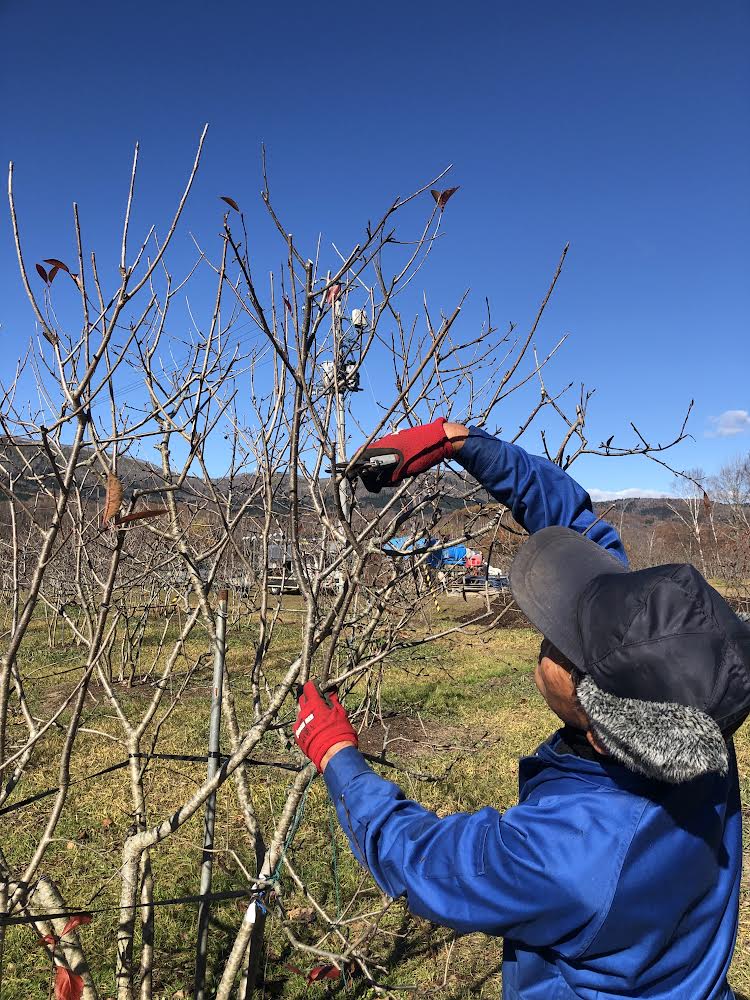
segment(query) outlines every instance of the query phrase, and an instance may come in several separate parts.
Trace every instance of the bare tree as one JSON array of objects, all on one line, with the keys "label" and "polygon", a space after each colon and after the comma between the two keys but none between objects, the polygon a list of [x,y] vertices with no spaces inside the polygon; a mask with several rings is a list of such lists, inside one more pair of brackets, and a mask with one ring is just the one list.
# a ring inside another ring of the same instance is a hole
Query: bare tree
[{"label": "bare tree", "polygon": [[696,562],[703,575],[708,577],[710,569],[707,552],[707,541],[715,540],[715,530],[713,522],[713,508],[705,485],[707,477],[703,469],[693,468],[680,474],[673,479],[672,493],[676,500],[667,500],[667,505],[685,530],[681,536],[684,540],[684,556],[687,561]]},{"label": "bare tree", "polygon": [[[547,427],[541,441],[549,456],[567,469],[582,454],[652,456],[672,445],[651,445],[636,428],[631,446],[590,445],[585,428],[591,391],[548,388],[546,373],[565,338],[542,349],[541,319],[563,268],[565,248],[530,329],[496,328],[488,310],[480,329],[467,329],[461,315],[465,297],[444,314],[413,295],[441,230],[449,193],[433,190],[443,175],[392,203],[349,247],[302,252],[273,204],[265,171],[262,198],[284,257],[277,272],[260,279],[239,204],[226,196],[219,249],[213,254],[195,237],[195,261],[175,278],[168,253],[202,156],[205,129],[191,170],[163,238],[152,228],[130,253],[130,221],[138,168],[136,148],[123,222],[120,261],[105,271],[85,246],[77,206],[72,210],[77,262],[49,257],[29,276],[9,171],[10,208],[20,271],[40,334],[0,395],[0,488],[3,492],[2,581],[8,598],[0,686],[0,807],[12,807],[54,758],[57,784],[43,800],[33,850],[0,841],[0,897],[7,920],[25,914],[48,940],[49,957],[67,974],[80,975],[86,1000],[99,995],[82,934],[67,938],[43,919],[50,906],[66,908],[75,888],[49,860],[71,806],[71,786],[90,773],[86,763],[104,747],[115,748],[128,779],[131,824],[120,842],[117,871],[88,897],[117,898],[118,926],[111,953],[119,1000],[152,998],[159,878],[154,860],[231,777],[241,817],[243,839],[221,848],[240,865],[248,907],[214,972],[217,998],[253,994],[270,898],[292,943],[343,970],[353,964],[377,986],[369,948],[390,901],[356,897],[348,902],[368,931],[352,935],[351,924],[312,897],[326,930],[316,945],[300,942],[284,917],[282,868],[294,890],[304,885],[290,854],[314,771],[290,745],[295,686],[313,676],[338,687],[361,728],[381,716],[381,683],[390,658],[455,630],[440,614],[440,588],[429,566],[430,553],[451,543],[479,541],[499,548],[515,529],[504,512],[455,471],[440,469],[396,488],[375,505],[350,479],[352,446],[440,414],[494,428],[509,396],[525,399],[526,416],[507,438],[528,440],[543,415],[557,422],[559,441]],[[202,684],[218,644],[212,597],[219,586],[232,588],[228,643],[252,622],[252,656],[224,671],[223,716],[226,752],[215,774],[166,807],[173,778],[159,756],[180,735],[177,720],[186,698]],[[288,777],[280,808],[259,809],[257,792],[269,767]],[[21,655],[41,638],[50,662],[43,691]],[[193,314],[186,288],[211,279],[213,292],[202,316]],[[377,394],[363,403],[356,390],[374,377]],[[382,765],[397,767],[383,727]]]},{"label": "bare tree", "polygon": [[750,454],[737,457],[725,464],[709,482],[711,494],[720,511],[721,521],[719,528],[719,554],[722,576],[733,595],[746,601],[750,587]]}]

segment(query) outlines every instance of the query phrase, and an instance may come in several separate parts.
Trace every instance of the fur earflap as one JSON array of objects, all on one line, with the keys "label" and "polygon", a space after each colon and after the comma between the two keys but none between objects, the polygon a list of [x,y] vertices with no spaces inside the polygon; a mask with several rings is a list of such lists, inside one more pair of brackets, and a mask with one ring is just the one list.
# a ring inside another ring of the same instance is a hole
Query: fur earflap
[{"label": "fur earflap", "polygon": [[589,676],[579,674],[577,678],[577,693],[579,701],[590,721],[593,732],[604,749],[625,766],[650,778],[671,783],[681,783],[711,772],[726,774],[728,769],[728,754],[726,742],[717,723],[706,714],[698,709],[669,702],[653,702],[616,696],[601,690]]}]

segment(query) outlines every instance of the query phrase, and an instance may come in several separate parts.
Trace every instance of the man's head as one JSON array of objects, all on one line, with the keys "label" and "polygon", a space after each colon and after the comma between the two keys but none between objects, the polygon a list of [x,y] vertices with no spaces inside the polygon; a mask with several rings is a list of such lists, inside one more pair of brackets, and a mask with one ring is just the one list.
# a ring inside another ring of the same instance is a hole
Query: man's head
[{"label": "man's head", "polygon": [[597,739],[591,727],[590,721],[578,698],[576,683],[576,671],[574,666],[546,637],[542,642],[534,678],[536,686],[552,711],[567,725],[583,731],[592,747],[602,755],[606,755],[606,751]]},{"label": "man's head", "polygon": [[624,563],[571,529],[553,527],[533,535],[519,553],[511,570],[511,587],[520,607],[545,636],[536,676],[537,685],[550,706],[562,720],[587,732],[591,743],[630,768],[662,781],[680,782],[708,772],[727,772],[728,756],[724,735],[733,732],[750,711],[750,631],[692,566],[673,565],[629,573]]}]

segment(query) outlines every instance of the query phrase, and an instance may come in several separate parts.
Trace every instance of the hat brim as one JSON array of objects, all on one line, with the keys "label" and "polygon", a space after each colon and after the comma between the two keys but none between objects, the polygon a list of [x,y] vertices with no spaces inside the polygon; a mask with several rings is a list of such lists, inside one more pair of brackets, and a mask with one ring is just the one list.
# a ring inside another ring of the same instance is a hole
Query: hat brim
[{"label": "hat brim", "polygon": [[581,595],[592,581],[603,574],[628,573],[628,569],[619,559],[588,538],[570,528],[553,525],[531,535],[515,557],[510,570],[510,587],[517,604],[535,626],[577,667],[584,669],[584,656],[578,624],[578,606]]}]

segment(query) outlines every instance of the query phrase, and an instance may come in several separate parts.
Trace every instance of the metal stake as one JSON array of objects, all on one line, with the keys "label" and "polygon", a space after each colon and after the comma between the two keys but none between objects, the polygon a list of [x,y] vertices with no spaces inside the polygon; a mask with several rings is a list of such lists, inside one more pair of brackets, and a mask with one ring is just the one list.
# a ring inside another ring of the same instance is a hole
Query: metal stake
[{"label": "metal stake", "polygon": [[[219,591],[219,602],[215,620],[216,636],[209,735],[207,777],[209,782],[218,771],[220,759],[220,731],[223,679],[226,647],[225,643],[228,596],[228,589]],[[195,976],[194,1000],[204,1000],[210,906],[208,900],[201,900],[198,909],[198,931]],[[205,896],[210,893],[212,877],[214,833],[217,794],[213,792],[206,801],[204,825],[204,841],[201,872],[200,895]]]}]

